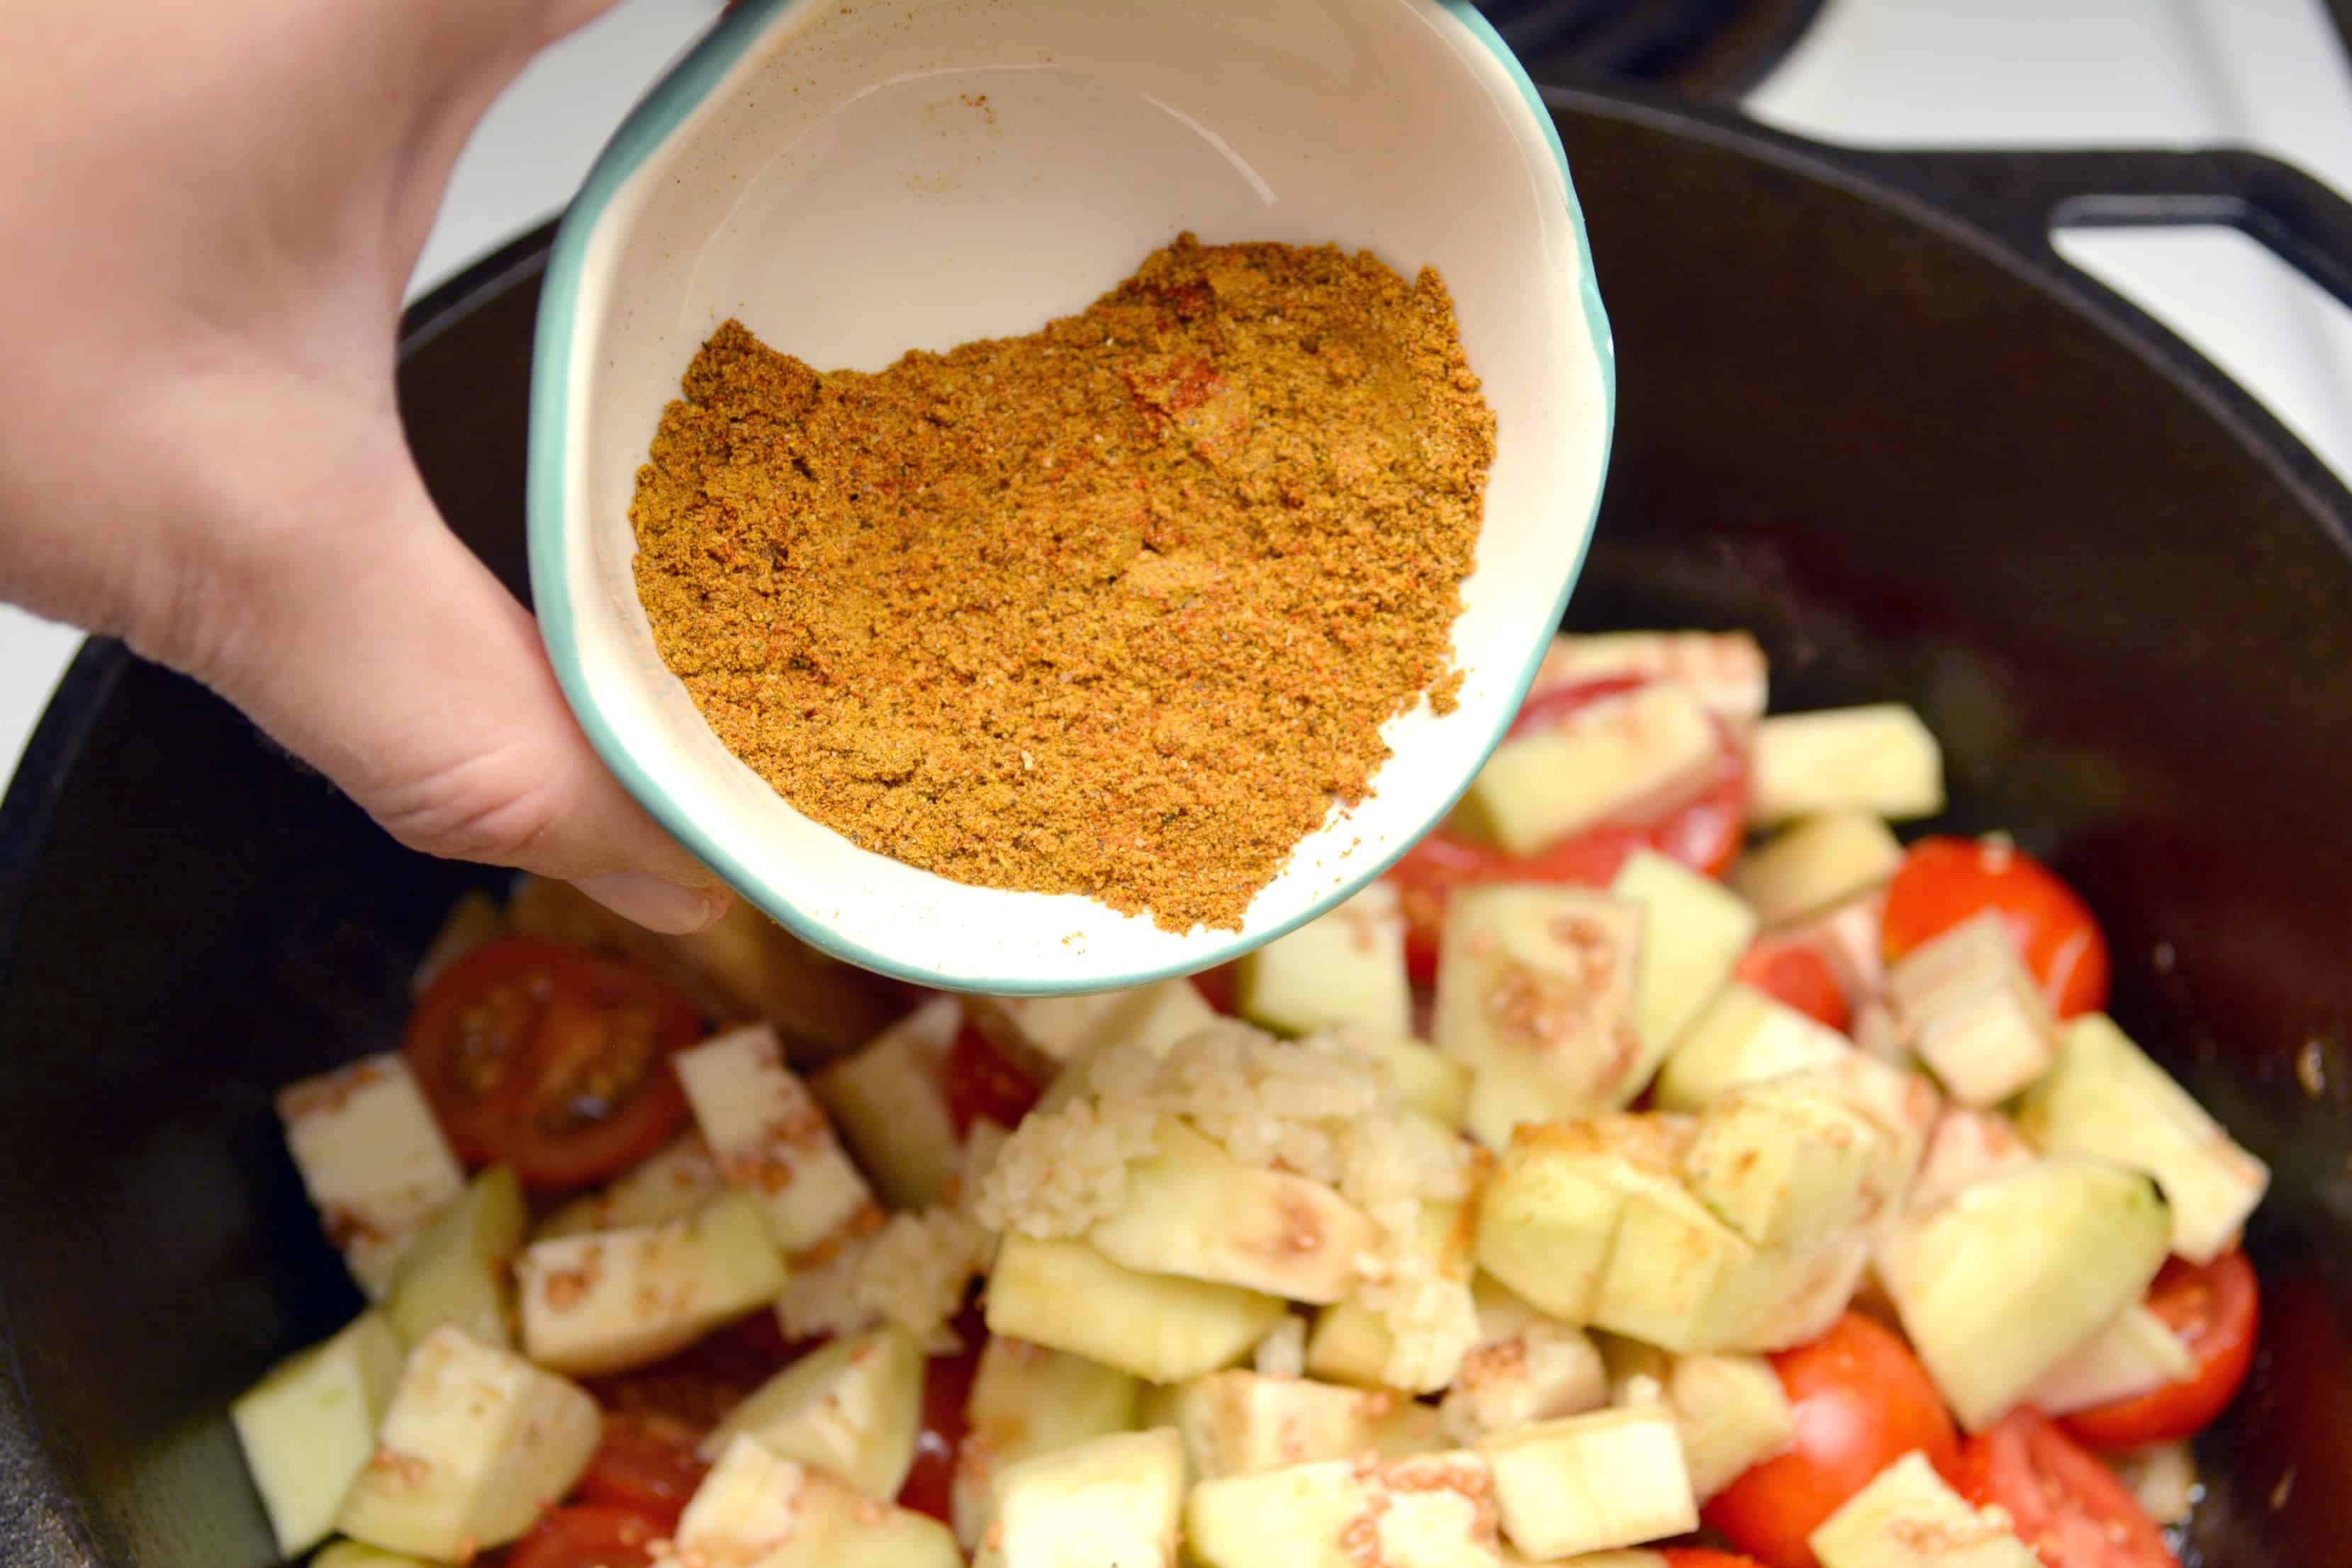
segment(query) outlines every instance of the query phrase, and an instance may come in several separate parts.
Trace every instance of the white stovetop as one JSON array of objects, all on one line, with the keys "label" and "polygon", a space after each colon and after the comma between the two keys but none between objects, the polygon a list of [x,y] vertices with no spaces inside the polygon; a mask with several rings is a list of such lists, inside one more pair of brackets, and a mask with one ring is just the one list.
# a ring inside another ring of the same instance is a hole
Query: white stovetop
[{"label": "white stovetop", "polygon": [[[2352,191],[2352,71],[2317,0],[1830,0],[1812,33],[1748,103],[1752,111],[1782,127],[1829,140],[1874,145],[2255,145],[2297,162],[2341,189]],[[417,268],[415,292],[557,210],[570,196],[602,142],[645,87],[719,13],[718,0],[623,0],[603,20],[548,52],[493,109],[457,168],[446,204]],[[2231,232],[2199,232],[2074,236],[2061,242],[2066,254],[2135,297],[2254,388],[2340,472],[2352,476],[2352,319]],[[79,638],[78,634],[0,605],[0,768],[11,772]]]}]

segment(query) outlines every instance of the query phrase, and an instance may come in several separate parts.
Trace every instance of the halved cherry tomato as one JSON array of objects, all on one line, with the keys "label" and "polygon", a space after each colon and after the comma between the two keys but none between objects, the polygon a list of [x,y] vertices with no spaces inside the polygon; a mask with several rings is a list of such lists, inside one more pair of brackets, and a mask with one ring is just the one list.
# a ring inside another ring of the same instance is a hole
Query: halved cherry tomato
[{"label": "halved cherry tomato", "polygon": [[1966,1445],[1950,1474],[1957,1489],[1977,1506],[1996,1505],[2007,1511],[2016,1534],[2037,1552],[2044,1568],[2179,1568],[2160,1531],[2114,1473],[2039,1412],[2021,1408]]},{"label": "halved cherry tomato", "polygon": [[1666,1568],[1763,1568],[1754,1559],[1704,1548],[1667,1547],[1657,1552]]},{"label": "halved cherry tomato", "polygon": [[919,1432],[915,1461],[897,1500],[901,1506],[952,1525],[952,1483],[958,1452],[967,1430],[967,1407],[986,1331],[976,1310],[968,1310],[955,1326],[965,1348],[956,1354],[931,1358],[927,1364],[921,1428]]},{"label": "halved cherry tomato", "polygon": [[421,998],[409,1024],[404,1047],[422,1089],[457,1152],[471,1163],[510,1163],[525,1184],[538,1190],[570,1190],[604,1180],[654,1152],[688,1120],[688,1106],[667,1058],[703,1035],[703,1021],[692,1004],[661,980],[621,960],[525,935],[495,940],[454,963]]},{"label": "halved cherry tomato", "polygon": [[1817,948],[1801,941],[1769,935],[1758,938],[1736,967],[1735,978],[1843,1033],[1852,1026],[1852,1012],[1846,994],[1829,962]]},{"label": "halved cherry tomato", "polygon": [[945,1066],[945,1091],[951,1119],[959,1138],[968,1135],[974,1121],[990,1119],[1007,1128],[1015,1127],[1035,1104],[1041,1091],[1025,1072],[1003,1056],[977,1028],[967,1026],[952,1043]]},{"label": "halved cherry tomato", "polygon": [[652,1414],[606,1414],[601,1443],[574,1489],[580,1501],[629,1508],[658,1521],[667,1531],[674,1526],[709,1468],[695,1454],[696,1446],[704,1432],[682,1421]]},{"label": "halved cherry tomato", "polygon": [[1704,1507],[1707,1526],[1770,1568],[1816,1568],[1808,1536],[1885,1468],[1914,1450],[1922,1451],[1939,1469],[1949,1467],[1958,1442],[1952,1421],[1931,1381],[1901,1338],[1870,1319],[1849,1311],[1822,1340],[1770,1358],[1794,1409],[1795,1435],[1790,1451],[1751,1468]]},{"label": "halved cherry tomato", "polygon": [[1912,845],[1889,889],[1883,927],[1885,950],[1890,962],[1986,910],[1999,910],[2053,1006],[2062,1018],[2098,1011],[2106,1005],[2111,966],[2106,941],[2087,906],[2066,884],[2027,854],[2005,844],[1937,836]]},{"label": "halved cherry tomato", "polygon": [[667,1536],[667,1525],[632,1509],[598,1505],[551,1509],[510,1551],[507,1568],[649,1568],[654,1560],[649,1544]]},{"label": "halved cherry tomato", "polygon": [[2201,1268],[2176,1258],[2168,1261],[2150,1288],[2147,1306],[2188,1344],[2198,1363],[2193,1375],[2180,1382],[2067,1416],[2061,1423],[2069,1434],[2093,1449],[2114,1451],[2191,1436],[2211,1424],[2235,1397],[2252,1365],[2259,1322],[2259,1291],[2254,1270],[2242,1251],[2234,1250]]}]

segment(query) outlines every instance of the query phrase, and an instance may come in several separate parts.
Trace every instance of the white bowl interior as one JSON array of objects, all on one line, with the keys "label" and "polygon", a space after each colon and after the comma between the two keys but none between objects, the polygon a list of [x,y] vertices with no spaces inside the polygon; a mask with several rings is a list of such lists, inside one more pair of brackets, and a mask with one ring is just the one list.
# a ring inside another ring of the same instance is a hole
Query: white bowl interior
[{"label": "white bowl interior", "polygon": [[[591,219],[581,249],[562,376],[560,580],[538,590],[559,668],[599,745],[640,797],[745,894],[831,952],[932,984],[1019,993],[1088,989],[1201,966],[1287,929],[1380,869],[1446,809],[1508,721],[1590,531],[1608,445],[1605,355],[1581,299],[1586,261],[1556,144],[1511,67],[1437,0],[801,0],[782,5]],[[659,658],[634,585],[629,502],[657,421],[701,342],[731,314],[772,345],[824,368],[880,369],[905,352],[1024,331],[1082,309],[1186,227],[1209,243],[1262,239],[1368,247],[1402,272],[1436,265],[1453,290],[1466,349],[1499,420],[1485,530],[1454,637],[1466,679],[1456,711],[1401,716],[1373,798],[1311,837],[1250,909],[1244,931],[1174,934],[1085,899],[966,888],[861,850],[793,810],[719,743]],[[635,156],[625,130],[607,161]]]}]

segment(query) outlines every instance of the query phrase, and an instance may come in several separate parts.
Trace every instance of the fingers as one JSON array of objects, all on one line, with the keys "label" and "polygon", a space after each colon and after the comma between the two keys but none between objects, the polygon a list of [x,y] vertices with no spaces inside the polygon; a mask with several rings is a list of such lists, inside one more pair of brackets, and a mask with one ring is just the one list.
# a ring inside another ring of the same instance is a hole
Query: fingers
[{"label": "fingers", "polygon": [[429,854],[515,867],[572,881],[620,914],[663,932],[698,931],[726,910],[725,888],[629,796],[595,754],[563,699],[530,617],[442,523],[404,462],[389,519],[362,527],[323,523],[262,570],[227,574],[208,590],[205,614],[233,618],[241,630],[212,640],[214,668],[197,670],[285,746],[320,769],[402,842]]}]

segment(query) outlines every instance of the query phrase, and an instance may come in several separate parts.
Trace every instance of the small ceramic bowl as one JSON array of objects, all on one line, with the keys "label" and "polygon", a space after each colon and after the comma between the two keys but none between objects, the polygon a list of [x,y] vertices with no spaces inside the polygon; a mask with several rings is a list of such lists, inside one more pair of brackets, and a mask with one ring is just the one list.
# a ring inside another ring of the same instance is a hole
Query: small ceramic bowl
[{"label": "small ceramic bowl", "polygon": [[[854,963],[929,985],[1009,994],[1059,994],[1136,984],[1221,963],[1307,920],[1367,883],[1445,814],[1508,725],[1580,566],[1602,484],[1615,403],[1612,349],[1559,139],[1523,71],[1474,8],[1453,0],[751,0],[682,59],[616,133],[562,226],[544,281],[532,402],[529,525],[537,611],[555,668],[588,736],[635,797],[730,884],[810,942]],[[1028,331],[1087,305],[1185,228],[1210,243],[1262,240],[1368,247],[1405,275],[1433,263],[1450,285],[1468,356],[1498,417],[1498,446],[1477,562],[1454,635],[1465,679],[1455,711],[1400,716],[1372,798],[1307,838],[1237,931],[1170,932],[1089,900],[961,886],[862,850],[797,812],[725,750],[659,658],[633,582],[629,502],[659,418],[702,341],[731,315],[772,346],[820,367],[879,370],[906,352]]]}]

